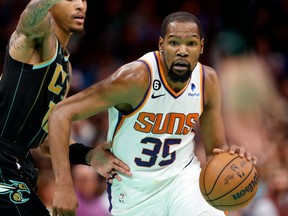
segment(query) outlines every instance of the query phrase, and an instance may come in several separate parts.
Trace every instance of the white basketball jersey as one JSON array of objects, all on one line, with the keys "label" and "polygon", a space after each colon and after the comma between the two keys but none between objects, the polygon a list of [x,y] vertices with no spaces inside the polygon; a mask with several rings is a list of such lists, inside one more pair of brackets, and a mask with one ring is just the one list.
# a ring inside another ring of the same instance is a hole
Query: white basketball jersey
[{"label": "white basketball jersey", "polygon": [[114,142],[111,150],[114,155],[129,165],[131,169],[132,177],[122,176],[123,182],[131,182],[132,185],[143,185],[156,184],[176,176],[190,163],[194,156],[194,150],[195,146],[193,138],[195,134],[193,129],[203,110],[204,75],[202,69],[202,65],[198,63],[186,85],[180,92],[174,92],[167,82],[160,62],[160,53],[158,51],[145,54],[139,60],[146,64],[150,74],[150,85],[141,103],[131,114],[123,114],[113,107],[109,109],[109,123],[108,140]]}]

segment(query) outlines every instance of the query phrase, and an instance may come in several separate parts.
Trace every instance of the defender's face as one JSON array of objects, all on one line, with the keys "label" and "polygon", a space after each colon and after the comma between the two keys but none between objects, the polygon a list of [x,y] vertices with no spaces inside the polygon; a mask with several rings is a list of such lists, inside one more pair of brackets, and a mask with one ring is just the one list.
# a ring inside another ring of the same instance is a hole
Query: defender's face
[{"label": "defender's face", "polygon": [[189,79],[189,78],[199,59],[200,54],[203,52],[204,40],[203,38],[201,41],[200,36],[199,29],[196,23],[188,22],[171,22],[167,27],[167,32],[164,38],[160,38],[159,43],[159,47],[160,53],[162,50],[162,59],[164,60],[169,78],[175,82],[184,82]]},{"label": "defender's face", "polygon": [[55,22],[64,32],[69,33],[73,33],[82,32],[84,29],[84,21],[86,16],[87,4],[86,0],[62,0],[62,1],[56,4],[51,10],[51,14],[53,17]]}]

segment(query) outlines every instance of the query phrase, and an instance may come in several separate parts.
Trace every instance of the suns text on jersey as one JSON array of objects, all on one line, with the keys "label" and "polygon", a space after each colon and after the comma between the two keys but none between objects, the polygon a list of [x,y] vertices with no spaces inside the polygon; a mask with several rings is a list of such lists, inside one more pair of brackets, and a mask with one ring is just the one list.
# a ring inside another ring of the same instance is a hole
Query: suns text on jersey
[{"label": "suns text on jersey", "polygon": [[187,114],[181,113],[170,113],[166,114],[160,113],[154,113],[142,112],[138,115],[137,120],[134,125],[134,129],[141,132],[145,133],[162,134],[170,134],[183,135],[187,134],[192,130],[196,123],[199,117],[199,113],[191,113]]}]

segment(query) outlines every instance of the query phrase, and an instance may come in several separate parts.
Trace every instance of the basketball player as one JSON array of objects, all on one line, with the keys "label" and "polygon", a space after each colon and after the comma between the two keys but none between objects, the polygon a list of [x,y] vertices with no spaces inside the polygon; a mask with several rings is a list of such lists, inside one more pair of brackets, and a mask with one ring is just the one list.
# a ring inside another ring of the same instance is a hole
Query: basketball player
[{"label": "basketball player", "polygon": [[242,148],[235,146],[228,147],[226,143],[220,110],[220,96],[219,83],[215,71],[210,67],[203,65],[199,62],[199,57],[203,52],[204,44],[203,31],[199,20],[192,14],[185,12],[177,12],[169,15],[163,20],[159,45],[159,51],[149,52],[138,59],[119,68],[116,72],[106,79],[56,105],[49,118],[49,138],[52,155],[52,162],[56,179],[56,186],[53,203],[53,215],[70,215],[70,211],[76,208],[74,200],[75,196],[71,182],[71,174],[68,167],[69,161],[68,155],[69,133],[72,121],[86,118],[109,108],[109,121],[108,141],[112,142],[111,152],[130,167],[132,176],[126,176],[119,173],[122,178],[121,182],[115,181],[108,187],[111,215],[142,216],[221,216],[225,213],[215,209],[206,203],[200,194],[199,183],[200,163],[194,153],[195,145],[193,139],[195,135],[194,127],[197,121],[200,121],[207,158],[224,151],[229,151],[233,154],[238,153],[252,161],[251,155]]},{"label": "basketball player", "polygon": [[[11,36],[6,52],[3,73],[0,79],[0,214],[10,216],[46,216],[51,215],[40,200],[35,192],[38,172],[29,149],[38,147],[45,140],[48,130],[48,115],[53,107],[66,96],[71,76],[71,67],[68,60],[69,54],[66,48],[71,34],[83,31],[84,22],[87,5],[86,0],[31,0],[21,15],[16,29]],[[109,154],[101,148],[93,150],[80,144],[74,144],[71,153],[75,163],[85,163],[85,158],[77,159],[77,154],[86,156],[87,152],[97,154],[102,166],[94,168],[100,170],[107,177],[107,171],[119,167],[113,163],[123,164],[110,153]],[[98,165],[95,156],[92,160],[94,165]]]}]

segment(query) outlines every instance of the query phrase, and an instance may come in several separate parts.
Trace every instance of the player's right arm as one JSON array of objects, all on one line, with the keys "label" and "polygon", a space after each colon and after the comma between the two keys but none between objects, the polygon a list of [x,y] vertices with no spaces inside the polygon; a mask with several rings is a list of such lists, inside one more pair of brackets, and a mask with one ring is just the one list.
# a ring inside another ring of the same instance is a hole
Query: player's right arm
[{"label": "player's right arm", "polygon": [[61,1],[62,0],[31,0],[24,10],[21,15],[16,29],[11,36],[9,43],[9,52],[12,57],[16,60],[26,63],[32,64],[36,64],[42,62],[51,58],[55,51],[55,44],[56,42],[54,34],[54,29],[53,20],[49,12],[53,5]]},{"label": "player's right arm", "polygon": [[[69,140],[72,122],[90,117],[95,114],[99,113],[106,110],[111,107],[115,107],[122,111],[129,112],[140,103],[148,88],[149,84],[149,73],[146,66],[141,62],[135,62],[124,65],[114,73],[107,78],[82,91],[67,98],[56,105],[49,116],[49,142],[53,169],[55,176],[55,189],[53,199],[53,215],[61,214],[62,216],[71,215],[76,211],[77,205],[75,192],[73,186],[69,161]],[[99,164],[93,164],[93,157],[87,161],[103,176],[107,177],[112,167],[116,171],[122,171],[117,169],[119,163],[109,168],[110,164],[100,159],[100,165],[104,164],[106,168],[99,170]]]}]

